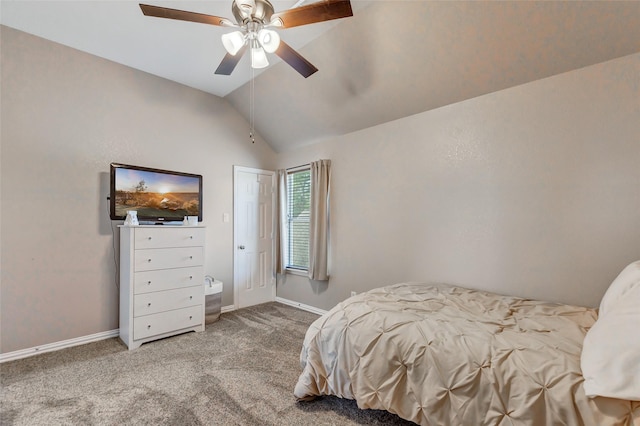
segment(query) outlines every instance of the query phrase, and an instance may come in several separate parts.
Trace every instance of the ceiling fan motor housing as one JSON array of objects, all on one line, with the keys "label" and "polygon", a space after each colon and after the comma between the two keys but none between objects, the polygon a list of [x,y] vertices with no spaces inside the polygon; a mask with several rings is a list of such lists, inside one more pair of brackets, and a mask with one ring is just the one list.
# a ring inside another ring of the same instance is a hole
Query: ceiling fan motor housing
[{"label": "ceiling fan motor housing", "polygon": [[238,24],[242,25],[252,21],[257,21],[263,24],[268,24],[271,20],[274,10],[272,4],[267,0],[234,0],[232,3],[232,12]]}]

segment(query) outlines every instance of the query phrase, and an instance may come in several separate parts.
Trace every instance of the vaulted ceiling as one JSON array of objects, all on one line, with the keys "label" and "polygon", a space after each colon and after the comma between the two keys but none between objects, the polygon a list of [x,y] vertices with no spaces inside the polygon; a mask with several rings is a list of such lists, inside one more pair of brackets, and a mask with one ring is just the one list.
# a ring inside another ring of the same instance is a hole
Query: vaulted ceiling
[{"label": "vaulted ceiling", "polygon": [[[230,77],[212,74],[224,55],[219,35],[229,31],[221,27],[143,16],[135,1],[20,1],[2,0],[0,4],[0,22],[5,25],[199,89],[225,98],[249,120],[252,106],[256,131],[277,151],[283,151],[546,77],[627,55],[640,52],[640,1],[353,1],[354,17],[280,31],[282,38],[315,65],[320,71],[306,79],[273,55],[269,56],[270,68],[253,73],[245,57]],[[231,18],[231,1],[171,1],[145,0],[145,3]],[[272,1],[277,12],[305,2]]]}]

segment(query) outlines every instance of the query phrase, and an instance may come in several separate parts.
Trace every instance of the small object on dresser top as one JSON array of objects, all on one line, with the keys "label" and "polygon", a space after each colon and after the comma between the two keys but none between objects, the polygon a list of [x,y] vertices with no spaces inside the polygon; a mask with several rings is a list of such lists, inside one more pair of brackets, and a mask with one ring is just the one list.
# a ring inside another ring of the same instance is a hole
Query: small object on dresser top
[{"label": "small object on dresser top", "polygon": [[139,222],[137,216],[137,211],[127,211],[127,215],[125,219],[124,224],[126,226],[135,226],[139,225]]}]

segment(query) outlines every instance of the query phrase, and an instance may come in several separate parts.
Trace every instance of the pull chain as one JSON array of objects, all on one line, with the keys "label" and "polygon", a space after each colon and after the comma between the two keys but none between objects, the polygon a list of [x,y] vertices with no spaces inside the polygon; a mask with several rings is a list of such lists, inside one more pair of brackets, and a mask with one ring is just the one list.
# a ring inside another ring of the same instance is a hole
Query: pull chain
[{"label": "pull chain", "polygon": [[255,96],[255,72],[254,68],[250,65],[251,69],[250,95],[250,103],[249,126],[250,126],[249,133],[249,137],[252,143],[255,143],[254,132],[255,132],[254,121]]}]

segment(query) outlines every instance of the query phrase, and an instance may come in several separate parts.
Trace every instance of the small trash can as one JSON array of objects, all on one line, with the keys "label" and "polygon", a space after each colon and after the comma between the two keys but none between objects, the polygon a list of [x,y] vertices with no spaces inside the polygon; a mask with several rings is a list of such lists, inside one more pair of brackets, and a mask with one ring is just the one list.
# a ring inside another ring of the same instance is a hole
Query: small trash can
[{"label": "small trash can", "polygon": [[221,298],[223,287],[223,283],[210,276],[206,276],[204,286],[205,284],[205,325],[213,323],[219,319],[221,310]]}]

